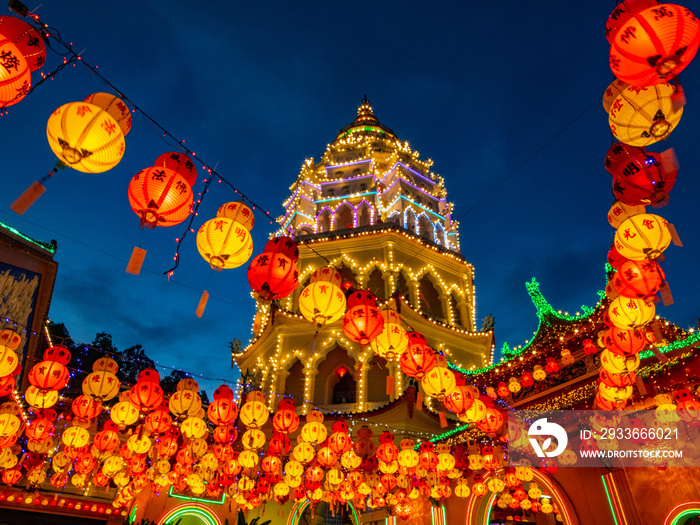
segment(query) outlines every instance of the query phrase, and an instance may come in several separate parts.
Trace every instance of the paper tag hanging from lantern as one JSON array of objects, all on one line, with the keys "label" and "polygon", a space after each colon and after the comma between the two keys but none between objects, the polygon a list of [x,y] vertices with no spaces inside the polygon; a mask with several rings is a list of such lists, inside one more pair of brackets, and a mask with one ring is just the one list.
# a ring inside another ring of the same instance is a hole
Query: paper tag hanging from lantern
[{"label": "paper tag hanging from lantern", "polygon": [[201,297],[197,308],[195,313],[196,317],[201,318],[202,316],[208,300],[209,295],[207,291],[205,290],[204,290]]},{"label": "paper tag hanging from lantern", "polygon": [[143,263],[146,255],[147,251],[143,249],[138,247],[134,247],[133,251],[126,268],[125,272],[134,275],[139,275]]},{"label": "paper tag hanging from lantern", "polygon": [[394,394],[394,377],[390,375],[388,375],[386,379],[386,395],[391,396],[395,395]]},{"label": "paper tag hanging from lantern", "polygon": [[661,286],[659,290],[660,295],[664,306],[669,306],[675,303],[669,287],[668,282],[664,282]]},{"label": "paper tag hanging from lantern", "polygon": [[10,209],[19,215],[23,215],[47,189],[38,181],[34,181],[10,206]]},{"label": "paper tag hanging from lantern", "polygon": [[667,227],[670,233],[671,233],[671,237],[672,241],[675,246],[683,247],[682,241],[680,239],[675,228],[672,223],[667,223]]},{"label": "paper tag hanging from lantern", "polygon": [[443,428],[447,427],[447,422],[446,415],[444,411],[441,411],[439,414],[440,427]]},{"label": "paper tag hanging from lantern", "polygon": [[422,410],[423,398],[423,394],[422,392],[418,392],[416,395],[416,409],[423,411]]}]

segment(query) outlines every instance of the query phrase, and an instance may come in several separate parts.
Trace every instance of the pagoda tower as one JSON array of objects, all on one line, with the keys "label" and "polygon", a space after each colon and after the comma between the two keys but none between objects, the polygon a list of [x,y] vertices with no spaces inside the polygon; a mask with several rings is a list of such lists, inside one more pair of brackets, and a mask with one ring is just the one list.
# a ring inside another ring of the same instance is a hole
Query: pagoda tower
[{"label": "pagoda tower", "polygon": [[299,314],[299,296],[315,269],[332,265],[343,277],[342,289],[347,295],[358,290],[369,290],[384,304],[400,313],[404,328],[422,333],[435,351],[444,354],[451,363],[462,368],[483,367],[492,361],[493,332],[476,329],[474,270],[461,253],[457,221],[452,219],[453,204],[447,201],[443,178],[431,171],[432,160],[424,160],[390,129],[378,121],[365,96],[353,122],[341,129],[318,162],[306,159],[285,203],[285,214],[277,220],[283,226],[275,235],[291,235],[299,245],[299,285],[291,297],[268,304],[258,302],[251,343],[234,357],[246,378],[253,378],[264,391],[273,410],[283,396],[294,400],[303,413],[313,408],[336,413],[363,413],[381,408],[402,397],[408,385],[398,364],[375,355],[369,345],[362,346],[345,338],[341,320],[319,328]]}]

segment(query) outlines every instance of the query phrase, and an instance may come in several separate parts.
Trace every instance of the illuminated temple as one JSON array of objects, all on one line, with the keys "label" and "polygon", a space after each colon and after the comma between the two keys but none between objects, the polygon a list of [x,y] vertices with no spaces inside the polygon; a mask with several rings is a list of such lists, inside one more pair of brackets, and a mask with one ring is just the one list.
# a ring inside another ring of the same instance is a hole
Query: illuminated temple
[{"label": "illuminated temple", "polygon": [[[503,525],[516,522],[543,525],[692,525],[700,514],[700,471],[696,468],[670,468],[655,460],[639,468],[623,468],[602,461],[588,468],[575,468],[576,455],[514,469],[506,464],[507,447],[528,446],[525,434],[510,442],[508,413],[514,409],[571,411],[603,408],[597,395],[601,368],[620,366],[603,344],[611,298],[600,292],[598,303],[574,315],[562,314],[546,301],[535,279],[527,283],[538,325],[534,338],[521,348],[502,348],[504,361],[495,365],[493,320],[477,318],[473,268],[462,251],[458,229],[442,178],[432,171],[432,164],[378,120],[365,97],[353,122],[341,129],[319,159],[307,158],[290,190],[275,236],[289,235],[298,245],[298,284],[290,296],[273,300],[258,298],[250,342],[231,350],[243,376],[235,410],[218,391],[209,407],[197,405],[197,384],[184,378],[160,407],[150,407],[138,392],[156,388],[122,380],[120,390],[91,394],[105,400],[91,417],[81,415],[89,401],[77,402],[81,382],[113,373],[101,354],[91,355],[92,373],[74,355],[70,364],[76,372],[54,414],[37,406],[48,392],[29,388],[38,379],[31,372],[50,344],[41,336],[56,273],[55,245],[32,240],[4,224],[0,230],[0,267],[8,284],[2,291],[27,329],[15,336],[7,321],[0,331],[0,369],[4,371],[11,339],[22,364],[22,375],[0,380],[0,524],[55,524],[234,525],[245,510],[244,523],[285,525]],[[367,290],[377,298],[378,307],[408,331],[421,334],[436,356],[435,368],[444,369],[470,398],[463,411],[449,396],[428,393],[429,382],[404,373],[403,363],[347,336],[342,316],[325,323],[309,322],[303,313],[303,295],[316,273],[329,266],[336,270],[341,301]],[[628,409],[679,408],[682,431],[689,435],[700,426],[700,404],[692,395],[700,385],[699,337],[657,317],[649,344],[639,354]],[[568,429],[574,451],[597,448],[573,427]],[[42,418],[55,429],[38,440]],[[175,432],[157,426],[169,417],[174,420]],[[26,301],[26,283],[32,283],[33,302]]]}]

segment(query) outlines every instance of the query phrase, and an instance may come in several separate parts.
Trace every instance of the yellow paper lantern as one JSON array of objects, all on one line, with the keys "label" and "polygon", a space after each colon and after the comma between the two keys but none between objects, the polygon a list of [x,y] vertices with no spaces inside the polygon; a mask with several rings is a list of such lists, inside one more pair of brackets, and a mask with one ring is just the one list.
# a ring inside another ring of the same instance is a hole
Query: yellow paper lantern
[{"label": "yellow paper lantern", "polygon": [[249,260],[253,250],[252,238],[248,230],[241,224],[231,219],[223,217],[218,217],[205,222],[199,229],[196,239],[197,248],[201,256],[210,263],[211,267],[216,270],[229,269],[239,267]]},{"label": "yellow paper lantern", "polygon": [[316,445],[322,443],[327,437],[327,430],[323,423],[316,421],[311,421],[303,426],[301,430],[301,437],[305,442]]},{"label": "yellow paper lantern", "polygon": [[646,207],[642,205],[631,205],[616,201],[611,207],[608,213],[608,221],[612,227],[617,229],[623,221],[632,216],[645,213]]},{"label": "yellow paper lantern", "polygon": [[90,435],[89,431],[81,427],[73,426],[64,430],[61,437],[62,441],[66,446],[70,446],[74,448],[80,448],[87,444],[90,440]]},{"label": "yellow paper lantern", "polygon": [[0,377],[4,377],[12,374],[19,364],[18,356],[14,351],[7,346],[0,345]]},{"label": "yellow paper lantern", "polygon": [[315,450],[313,446],[309,443],[305,442],[300,442],[293,450],[293,456],[295,460],[301,463],[309,463],[315,456]]},{"label": "yellow paper lantern", "polygon": [[430,396],[437,398],[440,402],[456,388],[456,377],[452,371],[445,367],[436,366],[429,370],[421,379],[421,385],[425,393]]},{"label": "yellow paper lantern", "polygon": [[241,439],[243,445],[246,449],[250,450],[254,450],[259,449],[263,447],[266,441],[265,433],[260,430],[256,428],[251,428],[244,433]]},{"label": "yellow paper lantern", "polygon": [[240,453],[238,460],[244,468],[252,468],[258,465],[259,461],[259,457],[257,453],[251,450],[245,450]]},{"label": "yellow paper lantern", "polygon": [[343,316],[346,306],[346,299],[344,294],[340,288],[327,281],[319,281],[310,284],[302,290],[299,299],[299,306],[301,314],[309,321],[316,323],[319,327],[328,324],[335,322]]},{"label": "yellow paper lantern", "polygon": [[383,330],[376,338],[370,341],[370,345],[374,352],[390,361],[398,360],[399,356],[408,348],[408,336],[406,331],[401,325],[400,316],[393,310],[385,309],[380,312],[384,320]]},{"label": "yellow paper lantern", "polygon": [[250,232],[254,225],[254,215],[251,209],[242,202],[230,202],[222,205],[217,211],[216,218],[225,218],[230,219],[238,223]]},{"label": "yellow paper lantern", "polygon": [[99,107],[107,112],[119,125],[125,137],[130,131],[132,122],[131,113],[126,105],[121,99],[114,95],[107,93],[100,92],[89,95],[83,101]]},{"label": "yellow paper lantern", "polygon": [[627,357],[612,353],[608,349],[604,349],[600,354],[601,364],[606,371],[615,374],[621,374],[635,371],[640,365],[640,357],[636,354],[631,357]]},{"label": "yellow paper lantern", "polygon": [[617,251],[624,257],[634,260],[657,259],[670,244],[672,236],[665,220],[661,217],[651,214],[637,214],[623,221],[615,233],[614,244]]},{"label": "yellow paper lantern", "polygon": [[207,433],[207,429],[206,424],[201,418],[193,416],[188,416],[182,423],[181,428],[182,434],[191,439],[196,439],[201,438]]},{"label": "yellow paper lantern", "polygon": [[201,408],[201,399],[196,391],[187,389],[178,390],[170,397],[168,405],[171,413],[179,417],[185,417],[189,415],[196,415]]},{"label": "yellow paper lantern", "polygon": [[25,399],[29,405],[38,409],[49,408],[55,405],[58,401],[59,395],[58,391],[51,390],[45,391],[33,385],[27,388],[25,392]]},{"label": "yellow paper lantern", "polygon": [[[673,85],[666,83],[645,87],[626,87],[619,92],[607,109],[609,116],[609,124],[612,132],[618,140],[632,146],[647,146],[667,137],[680,121],[683,111],[682,106],[675,111],[672,98],[676,91]],[[616,89],[623,87],[617,82]]]},{"label": "yellow paper lantern", "polygon": [[[114,373],[103,369],[91,373],[83,380],[82,387],[83,394],[97,401],[101,402],[110,400],[118,395],[120,388],[120,382]],[[102,363],[105,367],[110,366],[108,362]]]},{"label": "yellow paper lantern", "polygon": [[111,420],[122,428],[126,426],[134,424],[139,419],[139,412],[137,408],[132,405],[129,401],[120,401],[111,408],[110,415]]},{"label": "yellow paper lantern", "polygon": [[636,299],[620,296],[611,302],[609,306],[608,312],[611,322],[617,327],[623,329],[634,329],[639,328],[647,324],[654,318],[655,312],[655,307],[653,302],[646,303],[643,299]]},{"label": "yellow paper lantern", "polygon": [[261,428],[269,418],[269,410],[263,401],[253,400],[255,401],[247,401],[241,408],[239,418],[242,423],[249,428]]},{"label": "yellow paper lantern", "polygon": [[143,454],[149,451],[152,445],[152,443],[148,436],[143,435],[140,439],[138,434],[132,434],[127,441],[127,445],[129,449],[133,452],[137,454]]},{"label": "yellow paper lantern", "polygon": [[47,135],[50,147],[59,159],[70,167],[82,172],[91,173],[99,173],[109,170],[118,164],[122,158],[125,150],[124,134],[119,124],[109,113],[98,106],[85,102],[73,102],[61,106],[53,112],[48,121],[47,128]]},{"label": "yellow paper lantern", "polygon": [[0,437],[6,437],[15,434],[20,428],[20,419],[15,415],[11,413],[6,412],[1,414],[0,415]]}]

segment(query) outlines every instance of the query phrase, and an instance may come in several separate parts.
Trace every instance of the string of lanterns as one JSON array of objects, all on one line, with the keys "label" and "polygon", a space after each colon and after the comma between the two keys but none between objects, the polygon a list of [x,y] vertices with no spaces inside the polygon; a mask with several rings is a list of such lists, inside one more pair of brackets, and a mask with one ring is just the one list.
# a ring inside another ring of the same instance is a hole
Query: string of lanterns
[{"label": "string of lanterns", "polygon": [[700,44],[700,22],[688,8],[672,4],[663,4],[654,0],[629,0],[619,4],[610,16],[606,28],[606,36],[611,45],[610,66],[617,79],[606,90],[603,100],[612,133],[620,142],[612,145],[605,158],[605,168],[612,176],[612,189],[617,200],[608,213],[609,224],[616,230],[608,261],[613,270],[606,292],[610,304],[605,319],[608,329],[599,340],[603,349],[600,360],[602,366],[595,405],[603,409],[623,409],[636,386],[642,394],[646,393],[642,380],[634,375],[640,364],[639,353],[648,345],[654,345],[662,339],[654,306],[659,292],[666,303],[672,302],[665,275],[658,262],[663,260],[663,251],[673,242],[680,245],[675,229],[660,216],[646,212],[647,204],[659,209],[669,203],[668,195],[675,182],[678,168],[672,149],[659,154],[648,152],[645,147],[667,137],[678,124],[682,115],[685,98],[677,76],[693,59]]}]

